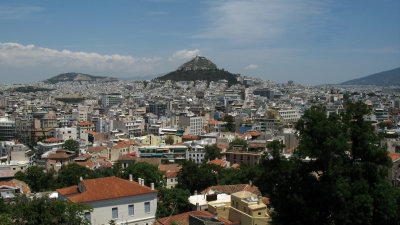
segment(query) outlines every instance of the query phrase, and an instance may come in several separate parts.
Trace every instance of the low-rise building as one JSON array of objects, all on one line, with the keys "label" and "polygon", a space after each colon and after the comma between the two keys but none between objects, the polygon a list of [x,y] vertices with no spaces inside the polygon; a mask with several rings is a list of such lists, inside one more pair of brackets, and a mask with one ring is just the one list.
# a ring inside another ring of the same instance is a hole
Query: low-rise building
[{"label": "low-rise building", "polygon": [[85,216],[93,225],[102,224],[109,224],[110,221],[114,221],[117,224],[126,224],[149,225],[154,223],[157,205],[157,190],[154,190],[154,184],[151,185],[151,188],[144,185],[144,180],[140,179],[139,183],[131,180],[126,180],[115,177],[107,177],[103,178],[82,180],[76,185],[64,188],[58,189],[59,199],[66,200],[76,203],[85,203],[89,205],[93,208],[93,212],[86,212]]}]

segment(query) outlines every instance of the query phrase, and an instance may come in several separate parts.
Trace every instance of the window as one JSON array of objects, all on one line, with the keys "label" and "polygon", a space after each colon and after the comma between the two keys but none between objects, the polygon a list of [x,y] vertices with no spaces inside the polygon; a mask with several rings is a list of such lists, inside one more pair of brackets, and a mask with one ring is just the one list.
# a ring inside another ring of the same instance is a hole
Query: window
[{"label": "window", "polygon": [[112,219],[118,219],[118,209],[119,208],[116,207],[112,208]]},{"label": "window", "polygon": [[144,203],[145,207],[145,213],[150,213],[150,202],[146,202]]},{"label": "window", "polygon": [[132,204],[133,205],[128,205],[128,210],[129,216],[134,216],[134,205]]},{"label": "window", "polygon": [[90,223],[91,219],[91,213],[89,212],[85,212],[84,216],[86,220],[88,220]]}]

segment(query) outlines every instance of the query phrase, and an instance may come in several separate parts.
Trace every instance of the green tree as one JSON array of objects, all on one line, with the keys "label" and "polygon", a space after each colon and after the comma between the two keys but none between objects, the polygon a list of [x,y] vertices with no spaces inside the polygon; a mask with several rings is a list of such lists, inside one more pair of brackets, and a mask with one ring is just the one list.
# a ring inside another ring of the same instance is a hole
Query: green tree
[{"label": "green tree", "polygon": [[190,204],[188,198],[189,200],[190,192],[187,190],[176,188],[169,189],[163,188],[159,188],[158,190],[158,194],[159,200],[157,206],[157,217],[160,218],[178,214],[186,212],[191,210]]},{"label": "green tree", "polygon": [[230,150],[233,146],[237,145],[240,146],[242,146],[243,151],[244,150],[246,149],[248,144],[247,141],[240,138],[235,138],[231,143],[230,141],[229,146]]},{"label": "green tree", "polygon": [[121,178],[123,175],[123,173],[122,162],[118,160],[118,161],[113,164],[112,167],[112,172],[114,176],[119,177]]},{"label": "green tree", "polygon": [[79,153],[79,148],[80,146],[79,142],[71,139],[67,140],[66,140],[63,145],[63,148],[70,151],[74,151],[75,153]]},{"label": "green tree", "polygon": [[206,153],[204,157],[204,160],[205,162],[216,159],[216,158],[220,159],[221,157],[221,150],[222,149],[218,148],[217,144],[212,144],[214,145],[209,145],[205,146]]},{"label": "green tree", "polygon": [[234,117],[230,115],[226,115],[223,117],[223,121],[227,123],[225,127],[226,131],[233,132],[237,131],[236,130],[236,127],[234,119]]},{"label": "green tree", "polygon": [[159,171],[157,166],[150,164],[146,162],[137,162],[139,163],[129,165],[128,167],[124,169],[123,177],[124,179],[128,179],[129,178],[129,174],[131,174],[134,180],[141,178],[145,180],[145,185],[149,187],[151,183],[154,183],[156,188],[164,186],[164,178],[163,180],[164,174],[160,171]]},{"label": "green tree", "polygon": [[208,164],[203,164],[199,165],[192,161],[183,161],[181,165],[182,168],[178,174],[178,187],[184,189],[188,189],[192,194],[196,190],[200,191],[210,186],[217,184],[217,173],[222,167],[217,166]]},{"label": "green tree", "polygon": [[[298,148],[291,160],[283,157],[275,150],[263,156],[260,166],[260,173],[264,174],[256,181],[262,192],[268,195],[275,210],[272,215],[274,224],[398,224],[400,205],[399,191],[391,187],[385,179],[390,162],[385,148],[380,143],[371,124],[362,118],[369,111],[364,103],[356,103],[347,105],[346,113],[340,115],[332,114],[327,118],[324,108],[314,107],[306,111],[302,119],[298,121],[296,128],[300,133],[300,140]],[[296,218],[295,222],[290,218]]]},{"label": "green tree", "polygon": [[96,175],[94,171],[86,167],[78,165],[79,164],[74,163],[66,165],[62,165],[61,169],[59,170],[55,185],[54,186],[57,188],[68,187],[68,186],[77,185],[79,182],[81,176],[84,179],[91,179],[96,178]]},{"label": "green tree", "polygon": [[169,136],[166,137],[165,142],[167,145],[171,145],[174,144],[174,138],[173,137],[169,135]]},{"label": "green tree", "polygon": [[43,168],[34,166],[32,166],[27,168],[25,172],[18,171],[15,175],[15,179],[23,181],[27,183],[33,192],[45,191],[50,189],[50,185],[52,182],[53,177],[53,173],[51,170],[48,174],[44,173]]},{"label": "green tree", "polygon": [[[4,216],[5,214],[8,220],[13,222],[12,224],[30,225],[43,224],[69,224],[73,225],[86,224],[90,224],[84,217],[84,212],[92,210],[91,207],[85,204],[73,203],[69,201],[52,200],[46,197],[30,199],[23,195],[17,195],[12,204],[7,204],[7,210],[3,210],[0,206],[0,215]],[[2,219],[1,224],[7,224],[7,219],[5,223]]]}]

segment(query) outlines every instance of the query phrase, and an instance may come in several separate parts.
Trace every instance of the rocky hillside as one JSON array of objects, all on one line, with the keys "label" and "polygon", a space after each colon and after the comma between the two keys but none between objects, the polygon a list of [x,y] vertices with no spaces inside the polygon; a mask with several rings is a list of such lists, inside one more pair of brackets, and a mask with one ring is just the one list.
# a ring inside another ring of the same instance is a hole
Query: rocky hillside
[{"label": "rocky hillside", "polygon": [[60,74],[56,76],[50,78],[44,81],[46,83],[52,83],[52,84],[61,82],[74,81],[79,81],[98,82],[114,82],[119,80],[116,78],[100,76],[95,76],[87,74],[77,73],[70,72],[72,73],[68,73]]},{"label": "rocky hillside", "polygon": [[376,73],[371,75],[356,79],[351,80],[341,83],[341,85],[367,85],[388,86],[400,86],[400,67],[394,69],[382,72]]},{"label": "rocky hillside", "polygon": [[204,80],[209,81],[227,80],[229,85],[236,84],[238,75],[233,74],[227,71],[219,69],[215,64],[205,57],[198,56],[178,67],[178,69],[163,76],[156,78],[156,80],[162,80],[183,81],[187,81]]}]

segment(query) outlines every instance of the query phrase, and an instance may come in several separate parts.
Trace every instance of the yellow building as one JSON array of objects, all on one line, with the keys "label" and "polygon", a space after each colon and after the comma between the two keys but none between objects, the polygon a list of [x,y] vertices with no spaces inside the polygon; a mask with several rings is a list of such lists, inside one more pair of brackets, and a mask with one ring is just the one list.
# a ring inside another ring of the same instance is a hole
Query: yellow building
[{"label": "yellow building", "polygon": [[268,213],[267,207],[262,201],[261,196],[257,196],[250,192],[246,191],[242,191],[231,194],[231,202],[212,204],[214,205],[208,205],[208,210],[210,213],[217,214],[218,216],[233,222],[239,222],[243,225],[265,225],[270,224],[271,219]]}]

